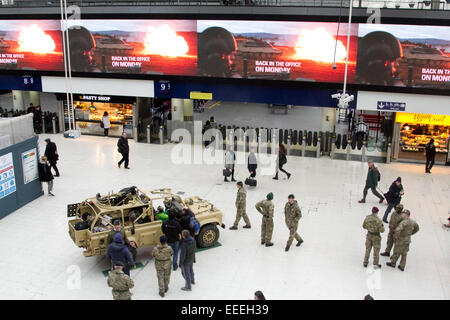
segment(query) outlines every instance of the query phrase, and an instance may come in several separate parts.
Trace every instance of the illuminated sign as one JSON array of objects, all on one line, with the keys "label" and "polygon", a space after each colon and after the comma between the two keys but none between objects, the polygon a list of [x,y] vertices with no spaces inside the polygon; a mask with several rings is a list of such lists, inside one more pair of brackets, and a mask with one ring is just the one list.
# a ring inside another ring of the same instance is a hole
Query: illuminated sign
[{"label": "illuminated sign", "polygon": [[450,116],[446,115],[436,115],[426,114],[404,113],[397,113],[396,116],[396,122],[403,123],[421,124],[436,125],[450,126]]},{"label": "illuminated sign", "polygon": [[191,91],[190,94],[190,99],[208,100],[212,100],[212,93],[203,92],[199,92]]}]

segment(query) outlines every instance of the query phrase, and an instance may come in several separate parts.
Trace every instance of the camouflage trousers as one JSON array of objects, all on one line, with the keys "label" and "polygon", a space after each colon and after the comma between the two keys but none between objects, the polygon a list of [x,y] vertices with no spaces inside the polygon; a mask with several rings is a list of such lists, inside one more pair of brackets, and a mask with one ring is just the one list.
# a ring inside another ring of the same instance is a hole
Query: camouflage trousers
[{"label": "camouflage trousers", "polygon": [[298,227],[298,222],[289,222],[291,223],[286,223],[289,230],[289,238],[287,242],[288,247],[289,246],[292,244],[294,237],[298,242],[302,242],[303,241],[301,237],[298,233],[297,231]]},{"label": "camouflage trousers", "polygon": [[131,300],[131,292],[128,290],[124,291],[120,291],[116,290],[113,289],[112,291],[113,299],[116,300]]},{"label": "camouflage trousers", "polygon": [[394,236],[395,230],[389,229],[389,231],[387,239],[387,243],[385,251],[386,253],[390,253],[392,248],[394,244]]},{"label": "camouflage trousers", "polygon": [[155,261],[156,273],[157,271],[158,286],[160,291],[164,291],[169,288],[168,287],[170,281],[171,269],[172,264],[170,260],[166,260],[168,261]]},{"label": "camouflage trousers", "polygon": [[375,265],[379,265],[379,257],[381,246],[381,236],[379,235],[373,235],[368,233],[366,236],[366,240],[365,245],[366,248],[364,260],[364,264],[368,264],[371,250],[372,248],[374,249],[373,256],[373,264]]},{"label": "camouflage trousers", "polygon": [[409,249],[410,242],[408,241],[397,240],[394,247],[393,254],[391,257],[391,262],[394,266],[401,255],[400,266],[400,267],[405,268],[407,256],[407,251],[408,253]]},{"label": "camouflage trousers", "polygon": [[246,212],[245,208],[240,208],[238,207],[237,209],[236,218],[234,222],[233,226],[237,227],[240,220],[243,218],[246,224],[246,225],[251,226],[250,221]]},{"label": "camouflage trousers", "polygon": [[261,230],[261,242],[270,243],[272,238],[273,228],[273,218],[267,218],[263,217],[262,221]]}]

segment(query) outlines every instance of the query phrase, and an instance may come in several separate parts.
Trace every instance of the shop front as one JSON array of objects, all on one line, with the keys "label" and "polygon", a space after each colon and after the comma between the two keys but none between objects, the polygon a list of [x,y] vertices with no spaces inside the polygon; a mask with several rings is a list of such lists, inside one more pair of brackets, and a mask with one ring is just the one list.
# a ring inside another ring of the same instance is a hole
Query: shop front
[{"label": "shop front", "polygon": [[136,102],[136,98],[132,97],[127,97],[79,94],[74,94],[74,110],[76,125],[82,134],[95,135],[104,135],[104,130],[101,125],[103,115],[106,113],[108,114],[111,126],[109,130],[109,136],[119,137],[124,132],[126,132],[129,138],[133,138],[133,108],[135,108]]},{"label": "shop front", "polygon": [[425,146],[433,137],[436,148],[436,153],[435,162],[440,163],[445,163],[448,156],[449,151],[450,115],[419,114],[417,113],[397,113],[395,119],[396,125],[399,130],[398,141],[398,159],[403,160],[424,161]]}]

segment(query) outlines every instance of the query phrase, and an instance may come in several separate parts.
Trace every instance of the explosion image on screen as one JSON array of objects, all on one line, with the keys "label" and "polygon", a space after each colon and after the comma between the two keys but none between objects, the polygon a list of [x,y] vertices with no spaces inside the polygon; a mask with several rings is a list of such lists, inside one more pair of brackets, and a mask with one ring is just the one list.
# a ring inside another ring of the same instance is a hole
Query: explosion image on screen
[{"label": "explosion image on screen", "polygon": [[72,65],[72,70],[82,72],[124,73],[145,74],[196,75],[197,67],[197,54],[196,21],[188,20],[82,20],[69,26],[71,46],[83,49],[76,52],[71,52],[71,57],[76,63]]},{"label": "explosion image on screen", "polygon": [[64,67],[63,59],[62,38],[59,22],[55,20],[37,20],[33,21],[17,20],[10,20],[8,21],[0,21],[0,69],[21,70],[62,71]]},{"label": "explosion image on screen", "polygon": [[[284,80],[311,81],[320,82],[343,82],[344,77],[345,63],[347,56],[347,24],[341,24],[337,34],[338,24],[334,23],[305,22],[247,21],[198,21],[198,66],[199,74],[204,76]],[[354,79],[356,67],[357,39],[357,25],[352,25],[350,36],[348,79],[350,82]]]}]

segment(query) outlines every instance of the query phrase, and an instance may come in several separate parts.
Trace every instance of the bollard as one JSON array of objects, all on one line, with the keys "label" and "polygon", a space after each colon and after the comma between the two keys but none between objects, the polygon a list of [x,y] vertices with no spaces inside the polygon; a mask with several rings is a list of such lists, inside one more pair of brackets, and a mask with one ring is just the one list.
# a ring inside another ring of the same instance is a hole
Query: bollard
[{"label": "bollard", "polygon": [[366,142],[367,141],[363,140],[363,145],[361,149],[361,162],[366,162]]},{"label": "bollard", "polygon": [[387,151],[386,162],[388,165],[391,161],[391,154],[392,150],[391,143],[388,143]]},{"label": "bollard", "polygon": [[291,145],[291,137],[292,136],[288,135],[287,142],[287,155],[290,155]]},{"label": "bollard", "polygon": [[56,117],[52,117],[52,124],[53,134],[56,134]]},{"label": "bollard", "polygon": [[347,161],[350,160],[350,156],[351,144],[351,140],[349,140],[347,141],[346,154],[346,159]]},{"label": "bollard", "polygon": [[151,143],[151,130],[150,125],[147,125],[147,143]]},{"label": "bollard", "polygon": [[160,144],[164,144],[164,130],[163,126],[160,126],[159,135]]},{"label": "bollard", "polygon": [[302,153],[302,157],[306,156],[305,155],[306,149],[306,134],[305,134],[302,141],[302,151],[301,149]]},{"label": "bollard", "polygon": [[318,137],[317,146],[316,154],[316,158],[319,158],[320,156],[320,152],[321,142],[320,137]]}]

